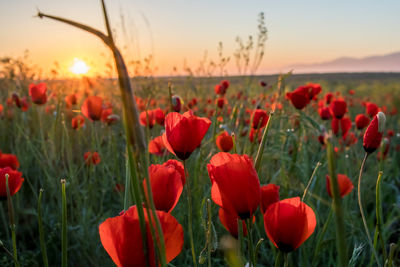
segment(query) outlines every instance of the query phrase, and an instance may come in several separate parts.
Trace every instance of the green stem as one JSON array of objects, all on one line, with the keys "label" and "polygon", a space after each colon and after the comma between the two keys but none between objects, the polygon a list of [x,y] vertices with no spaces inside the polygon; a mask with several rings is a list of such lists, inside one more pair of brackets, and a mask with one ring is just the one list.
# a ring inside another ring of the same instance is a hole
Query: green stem
[{"label": "green stem", "polygon": [[278,253],[278,254],[275,259],[275,263],[274,266],[277,267],[281,267],[282,265],[283,256],[283,252],[279,250]]},{"label": "green stem", "polygon": [[19,267],[20,265],[18,259],[17,247],[16,242],[16,228],[14,216],[14,210],[8,182],[9,176],[8,174],[5,175],[6,181],[7,203],[8,203],[9,217],[11,231],[12,237],[13,254],[14,262],[15,267]]},{"label": "green stem", "polygon": [[313,172],[305,189],[303,194],[302,199],[301,201],[304,202],[304,200],[308,192],[309,188],[310,187],[313,180],[318,169],[321,165],[320,161],[319,163],[318,161],[316,166],[317,167],[315,167]]},{"label": "green stem", "polygon": [[336,243],[339,256],[339,260],[340,266],[344,267],[348,266],[346,239],[345,229],[344,222],[344,218],[341,199],[337,177],[336,173],[335,156],[330,139],[327,142],[327,152],[328,166],[330,177],[330,184],[332,189],[333,195],[333,205],[335,214],[336,230]]},{"label": "green stem", "polygon": [[252,225],[251,218],[250,218],[248,219],[247,220],[247,231],[248,243],[248,247],[249,261],[251,264],[251,266],[255,267],[256,265],[255,255],[254,251],[252,235]]},{"label": "green stem", "polygon": [[63,179],[61,180],[62,192],[62,238],[61,236],[62,242],[62,267],[67,267],[67,219],[67,210],[66,191],[65,185],[66,181]]},{"label": "green stem", "polygon": [[193,262],[193,266],[197,266],[197,262],[196,257],[194,242],[192,226],[192,203],[191,196],[190,183],[190,179],[188,179],[186,172],[187,171],[186,166],[186,162],[185,160],[183,161],[185,177],[186,181],[187,198],[188,204],[188,228],[190,241],[192,257]]},{"label": "green stem", "polygon": [[324,237],[329,225],[333,215],[333,201],[328,216],[328,217],[326,220],[321,232],[318,236],[317,244],[316,244],[313,258],[312,262],[312,266],[315,266],[317,256],[321,254],[319,254]]},{"label": "green stem", "polygon": [[374,248],[370,234],[368,228],[367,222],[364,214],[361,197],[361,182],[362,174],[366,160],[369,155],[369,153],[365,153],[365,155],[362,162],[359,175],[358,184],[358,202],[362,219],[366,234],[367,234],[368,241],[371,248],[376,261],[378,266],[381,267],[376,250]]},{"label": "green stem", "polygon": [[284,253],[284,267],[288,267],[289,265],[288,255],[290,255],[288,253]]},{"label": "green stem", "polygon": [[[376,186],[376,221],[377,219],[376,228],[376,233],[379,238],[383,254],[384,262],[385,262],[387,258],[387,254],[384,240],[383,235],[382,224],[383,226],[382,209],[382,204],[380,194],[381,196],[381,190],[380,190],[383,172],[381,171],[380,171],[377,179]],[[375,249],[376,251],[376,245],[375,247],[374,245]]]},{"label": "green stem", "polygon": [[243,244],[243,222],[238,216],[237,220],[238,230],[238,249],[237,253],[239,258],[241,259]]},{"label": "green stem", "polygon": [[48,262],[46,246],[44,237],[44,233],[42,221],[42,211],[41,204],[43,189],[40,189],[39,195],[37,212],[38,214],[38,220],[39,236],[41,251],[42,252],[43,266],[48,267]]},{"label": "green stem", "polygon": [[210,267],[212,266],[211,261],[212,243],[212,221],[211,216],[212,218],[211,204],[211,200],[209,199],[207,199],[207,208],[208,216],[207,239],[207,246],[208,244],[207,251],[208,263],[208,267]]},{"label": "green stem", "polygon": [[[255,168],[257,172],[258,174],[259,172],[260,166],[262,158],[265,145],[266,144],[267,136],[270,126],[271,122],[274,112],[270,112],[268,121],[266,125],[264,130],[262,139],[257,152],[255,163]],[[256,139],[253,141],[257,140],[258,136],[258,135],[254,137]]]}]

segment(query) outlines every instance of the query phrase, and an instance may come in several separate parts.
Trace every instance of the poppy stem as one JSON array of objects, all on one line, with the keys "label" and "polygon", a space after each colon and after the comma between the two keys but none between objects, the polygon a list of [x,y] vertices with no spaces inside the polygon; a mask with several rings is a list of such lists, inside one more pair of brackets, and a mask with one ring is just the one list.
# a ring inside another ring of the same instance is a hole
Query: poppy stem
[{"label": "poppy stem", "polygon": [[209,199],[207,199],[207,211],[208,215],[207,236],[207,251],[208,263],[208,267],[211,267],[212,265],[211,261],[212,243],[212,221],[211,216],[212,218],[211,204],[211,200]]},{"label": "poppy stem", "polygon": [[16,227],[14,217],[14,210],[8,182],[9,176],[8,174],[5,175],[6,181],[7,203],[8,203],[9,217],[11,231],[12,235],[12,239],[13,253],[14,263],[15,267],[19,267],[20,265],[18,259],[17,249],[16,240]]},{"label": "poppy stem", "polygon": [[313,258],[312,262],[312,266],[316,266],[315,263],[316,260],[318,255],[321,248],[322,242],[324,238],[325,234],[327,230],[333,215],[333,201],[328,216],[328,217],[325,222],[322,229],[321,233],[318,235],[317,244],[316,244]]},{"label": "poppy stem", "polygon": [[284,267],[288,267],[289,265],[288,255],[290,254],[286,253],[283,253],[284,257]]},{"label": "poppy stem", "polygon": [[247,233],[248,239],[248,246],[249,262],[252,264],[250,265],[254,267],[256,266],[256,262],[255,257],[253,244],[252,233],[252,218],[248,218],[250,219],[247,219],[247,225],[248,235]]},{"label": "poppy stem", "polygon": [[[257,152],[255,163],[255,168],[257,172],[258,174],[259,172],[259,171],[263,154],[263,153],[267,138],[267,134],[268,134],[271,122],[274,113],[272,110],[269,115],[268,121],[265,127],[263,134],[262,139]],[[258,138],[258,135],[257,137],[255,136],[254,138]]]},{"label": "poppy stem", "polygon": [[43,266],[48,267],[48,262],[46,246],[44,235],[42,220],[42,210],[41,205],[42,195],[44,190],[42,189],[41,188],[39,192],[38,205],[37,212],[38,216],[38,220],[39,236],[41,250],[43,261]]},{"label": "poppy stem", "polygon": [[318,169],[321,165],[321,162],[317,162],[317,163],[316,167],[315,167],[313,172],[305,189],[303,194],[302,199],[301,201],[304,202],[304,200],[308,192],[309,188],[310,187],[313,180]]},{"label": "poppy stem", "polygon": [[196,257],[194,242],[192,226],[192,203],[191,196],[190,183],[190,179],[188,179],[187,174],[186,164],[186,160],[183,160],[184,170],[185,177],[186,183],[187,196],[188,206],[188,228],[190,240],[192,257],[193,262],[193,266],[197,266],[197,262]]},{"label": "poppy stem", "polygon": [[[385,244],[382,233],[383,233],[382,227],[383,223],[382,214],[382,206],[381,199],[380,194],[381,196],[381,190],[380,190],[383,172],[381,170],[378,175],[377,181],[376,184],[376,221],[377,219],[376,226],[376,232],[375,232],[380,241],[382,249],[384,261],[385,262],[387,258],[387,253],[385,248]],[[375,248],[376,250],[376,245]]]},{"label": "poppy stem", "polygon": [[61,179],[62,195],[62,234],[61,239],[62,245],[61,243],[62,251],[62,267],[67,267],[67,241],[68,243],[67,236],[67,212],[66,193],[66,189],[65,187],[66,181],[65,179]]},{"label": "poppy stem", "polygon": [[275,263],[274,266],[277,267],[281,267],[282,265],[283,252],[280,249],[275,259]]},{"label": "poppy stem", "polygon": [[369,232],[368,227],[364,213],[362,204],[361,195],[361,184],[362,174],[367,157],[368,159],[369,153],[365,153],[365,155],[362,162],[359,175],[358,184],[358,202],[362,219],[366,234],[367,234],[368,241],[371,248],[374,256],[377,263],[378,267],[381,267],[381,265],[379,261],[377,253],[373,245],[371,237]]},{"label": "poppy stem", "polygon": [[237,220],[238,230],[238,251],[237,253],[240,258],[241,258],[243,245],[243,222],[238,216]]},{"label": "poppy stem", "polygon": [[336,233],[336,243],[339,256],[339,260],[340,266],[344,267],[348,266],[346,239],[345,231],[344,218],[341,199],[337,177],[336,173],[336,169],[335,156],[331,142],[327,137],[327,156],[329,173],[331,178],[330,180],[333,196],[333,206],[335,215]]}]

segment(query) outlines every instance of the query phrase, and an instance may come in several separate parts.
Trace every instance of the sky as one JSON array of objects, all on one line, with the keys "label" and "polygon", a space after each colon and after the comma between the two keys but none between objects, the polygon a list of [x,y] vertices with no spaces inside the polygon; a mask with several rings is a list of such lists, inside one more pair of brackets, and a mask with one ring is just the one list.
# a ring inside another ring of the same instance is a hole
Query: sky
[{"label": "sky", "polygon": [[[208,60],[218,61],[218,43],[223,42],[223,54],[230,57],[230,61],[226,68],[228,74],[233,75],[238,72],[233,55],[238,46],[234,39],[238,36],[245,40],[251,35],[256,37],[258,13],[264,12],[268,34],[263,61],[258,69],[257,74],[277,72],[285,66],[298,63],[311,63],[328,61],[339,57],[346,56],[359,58],[374,55],[381,55],[400,51],[400,0],[367,1],[355,0],[351,1],[287,0],[197,0],[108,0],[106,3],[118,47],[123,51],[126,61],[142,60],[152,54],[153,60],[152,67],[154,75],[170,75],[174,73],[171,69],[178,68],[176,74],[184,74],[184,64],[195,70],[206,53]],[[27,48],[29,52],[29,61],[46,74],[55,67],[55,61],[59,66],[58,71],[63,75],[71,75],[70,68],[76,58],[85,61],[90,68],[89,74],[107,73],[107,65],[114,64],[109,50],[98,38],[80,30],[58,22],[34,17],[38,9],[45,13],[72,19],[105,31],[100,0],[0,0],[0,56],[22,57]]]}]

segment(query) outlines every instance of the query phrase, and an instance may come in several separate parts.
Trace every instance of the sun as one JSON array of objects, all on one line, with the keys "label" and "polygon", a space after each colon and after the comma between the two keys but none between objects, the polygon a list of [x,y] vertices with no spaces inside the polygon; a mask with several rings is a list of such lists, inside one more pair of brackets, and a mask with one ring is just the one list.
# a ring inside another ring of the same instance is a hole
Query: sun
[{"label": "sun", "polygon": [[85,74],[89,71],[89,67],[87,65],[83,60],[76,58],[74,58],[74,60],[73,64],[70,69],[71,72],[77,75],[80,75]]}]

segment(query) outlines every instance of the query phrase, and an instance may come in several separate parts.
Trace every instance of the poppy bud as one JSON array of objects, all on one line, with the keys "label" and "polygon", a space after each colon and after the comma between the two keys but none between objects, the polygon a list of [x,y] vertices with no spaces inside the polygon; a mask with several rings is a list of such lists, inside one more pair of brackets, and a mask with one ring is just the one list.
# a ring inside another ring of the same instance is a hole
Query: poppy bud
[{"label": "poppy bud", "polygon": [[173,96],[172,97],[172,102],[173,110],[176,112],[180,112],[182,108],[183,104],[183,101],[179,96],[175,95]]},{"label": "poppy bud", "polygon": [[371,153],[375,151],[379,146],[381,142],[383,134],[384,127],[386,119],[385,114],[382,112],[378,112],[378,113],[374,118],[366,130],[364,135],[363,144],[364,149],[367,153]]}]

